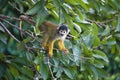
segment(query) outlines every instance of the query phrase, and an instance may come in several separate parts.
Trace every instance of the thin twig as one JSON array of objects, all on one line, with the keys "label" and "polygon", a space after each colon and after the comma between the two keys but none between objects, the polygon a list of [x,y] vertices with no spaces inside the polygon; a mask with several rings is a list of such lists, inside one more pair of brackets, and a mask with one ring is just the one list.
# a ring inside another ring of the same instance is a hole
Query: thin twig
[{"label": "thin twig", "polygon": [[0,14],[0,18],[5,19],[5,18],[17,21],[20,21],[22,19],[18,18],[7,16]]},{"label": "thin twig", "polygon": [[30,18],[32,17],[25,15],[21,15],[19,18],[21,19],[34,26],[36,25],[35,21]]},{"label": "thin twig", "polygon": [[0,19],[1,20],[7,23],[11,26],[27,34],[34,39],[39,42],[41,41],[37,40],[39,39],[35,37],[28,32],[23,30],[18,27],[14,25],[8,21],[1,18]]},{"label": "thin twig", "polygon": [[18,42],[21,42],[13,35],[12,34],[5,26],[0,20],[0,24],[11,37]]},{"label": "thin twig", "polygon": [[48,65],[52,78],[55,79],[55,78],[52,71],[50,64],[49,57],[48,59]]},{"label": "thin twig", "polygon": [[100,22],[101,24],[105,24],[113,21],[116,17],[113,18],[105,21]]},{"label": "thin twig", "polygon": [[118,16],[117,14],[115,17],[108,20],[107,20],[100,22],[95,21],[90,19],[84,19],[87,21],[93,23],[97,24],[95,25],[106,27],[106,25],[104,24],[114,21]]},{"label": "thin twig", "polygon": [[106,27],[106,25],[100,22],[94,21],[95,20],[85,19],[87,21],[91,23],[95,23],[96,25]]},{"label": "thin twig", "polygon": [[[8,4],[14,8],[20,13],[21,13],[21,10],[19,9],[15,6],[14,7],[14,3],[13,5],[9,0]],[[24,11],[23,14],[25,14]]]},{"label": "thin twig", "polygon": [[28,51],[31,50],[36,50],[34,49],[39,50],[46,50],[42,48],[36,48],[25,46]]}]

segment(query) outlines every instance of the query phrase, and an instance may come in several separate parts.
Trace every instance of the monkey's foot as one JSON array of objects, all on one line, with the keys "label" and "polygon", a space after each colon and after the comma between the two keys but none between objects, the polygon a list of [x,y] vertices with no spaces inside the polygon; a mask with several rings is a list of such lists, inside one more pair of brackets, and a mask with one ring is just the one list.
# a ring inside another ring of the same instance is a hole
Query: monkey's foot
[{"label": "monkey's foot", "polygon": [[66,54],[68,54],[70,52],[66,49],[61,50]]},{"label": "monkey's foot", "polygon": [[51,58],[53,55],[53,53],[49,53],[48,56]]},{"label": "monkey's foot", "polygon": [[48,50],[48,46],[43,46],[43,49]]}]

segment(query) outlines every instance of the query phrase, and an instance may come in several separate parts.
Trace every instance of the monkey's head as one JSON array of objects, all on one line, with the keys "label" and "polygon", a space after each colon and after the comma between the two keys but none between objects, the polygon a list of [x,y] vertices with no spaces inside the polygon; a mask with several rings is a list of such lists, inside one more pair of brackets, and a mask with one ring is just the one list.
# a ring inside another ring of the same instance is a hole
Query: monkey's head
[{"label": "monkey's head", "polygon": [[69,32],[68,27],[65,25],[63,24],[59,26],[58,29],[58,33],[62,36],[64,36],[68,34]]}]

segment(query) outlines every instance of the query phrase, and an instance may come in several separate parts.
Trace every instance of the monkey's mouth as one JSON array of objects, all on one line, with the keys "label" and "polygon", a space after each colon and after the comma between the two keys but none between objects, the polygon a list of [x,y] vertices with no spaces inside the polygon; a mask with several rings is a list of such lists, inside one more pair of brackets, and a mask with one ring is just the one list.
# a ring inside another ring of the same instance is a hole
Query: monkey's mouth
[{"label": "monkey's mouth", "polygon": [[64,36],[64,34],[59,34],[62,36]]}]

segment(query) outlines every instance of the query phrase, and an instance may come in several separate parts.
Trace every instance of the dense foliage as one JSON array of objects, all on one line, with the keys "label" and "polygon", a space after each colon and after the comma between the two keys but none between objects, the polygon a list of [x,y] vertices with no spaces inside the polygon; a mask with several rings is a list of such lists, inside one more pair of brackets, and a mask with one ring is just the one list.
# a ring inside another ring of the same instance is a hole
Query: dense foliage
[{"label": "dense foliage", "polygon": [[[49,80],[119,80],[120,78],[120,0],[0,0],[0,80],[36,80],[40,79]],[[45,20],[51,21],[59,25],[59,24],[63,23],[67,24],[70,30],[70,34],[72,37],[65,40],[66,47],[69,49],[69,54],[65,54],[57,49],[57,45],[55,45],[54,54],[52,58],[47,58],[47,53],[41,46],[42,37],[39,30],[38,31],[38,26]],[[28,15],[36,22],[35,26],[30,24],[25,21],[20,19],[20,15]]]}]

